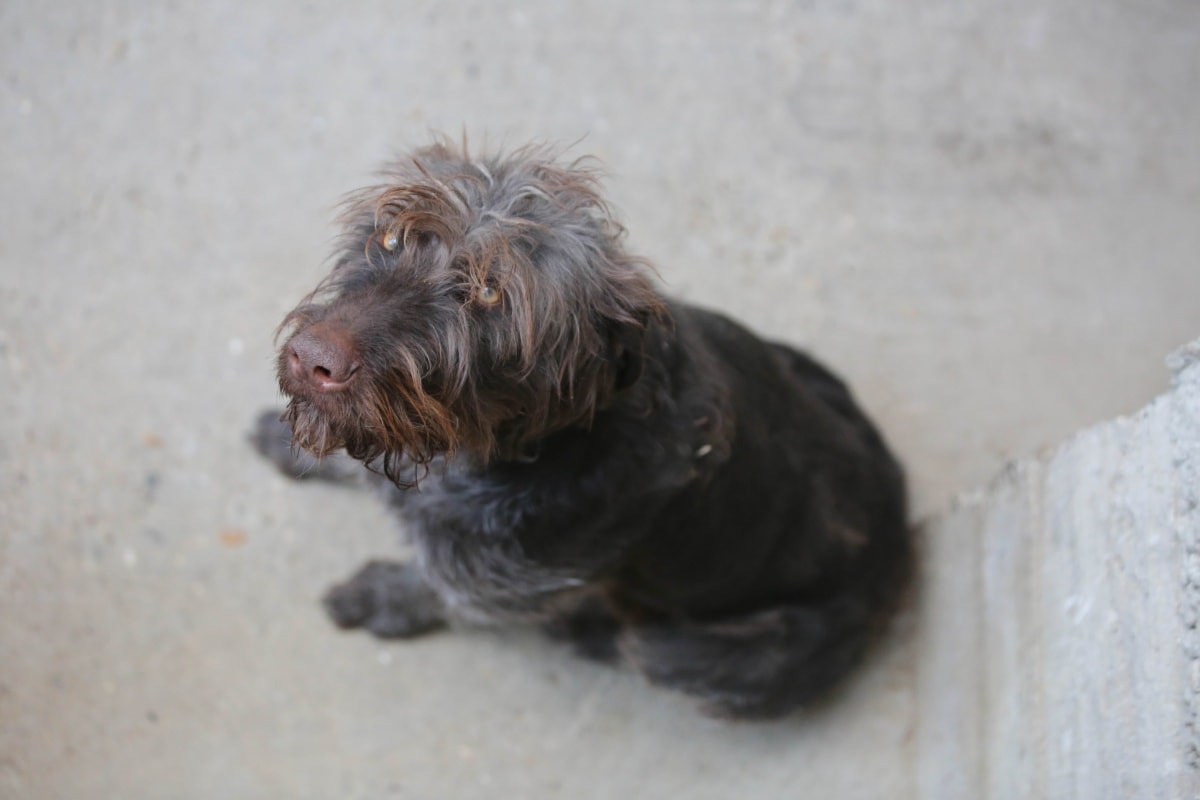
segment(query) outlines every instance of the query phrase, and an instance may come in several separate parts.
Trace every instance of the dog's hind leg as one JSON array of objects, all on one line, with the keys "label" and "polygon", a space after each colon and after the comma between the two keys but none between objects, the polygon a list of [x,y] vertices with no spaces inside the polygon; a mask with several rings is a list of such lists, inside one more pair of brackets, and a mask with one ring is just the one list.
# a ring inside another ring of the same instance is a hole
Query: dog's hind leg
[{"label": "dog's hind leg", "polygon": [[784,715],[827,690],[853,666],[864,650],[870,634],[869,613],[861,601],[845,597],[821,605],[777,607],[743,616],[705,622],[658,623],[633,627],[622,637],[621,650],[655,684],[679,690],[702,700],[704,709],[717,717],[766,719]]},{"label": "dog's hind leg", "polygon": [[553,639],[569,642],[577,654],[588,659],[612,664],[620,659],[616,639],[623,625],[601,598],[590,594],[572,609],[551,619],[543,625],[543,630]]}]

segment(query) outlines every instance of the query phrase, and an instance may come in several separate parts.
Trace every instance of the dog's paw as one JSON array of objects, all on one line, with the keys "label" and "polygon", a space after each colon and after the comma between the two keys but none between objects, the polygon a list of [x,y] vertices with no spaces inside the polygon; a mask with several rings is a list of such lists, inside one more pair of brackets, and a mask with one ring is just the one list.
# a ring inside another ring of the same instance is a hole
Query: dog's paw
[{"label": "dog's paw", "polygon": [[297,480],[319,480],[337,482],[348,482],[358,478],[362,468],[342,453],[319,459],[293,446],[291,426],[281,418],[282,412],[277,409],[269,409],[261,412],[248,436],[249,443],[268,461],[287,477]]},{"label": "dog's paw", "polygon": [[342,629],[362,628],[380,638],[411,638],[438,629],[446,624],[442,602],[422,579],[416,568],[412,564],[378,561],[371,561],[346,581],[331,588],[323,599],[324,607],[334,623]]},{"label": "dog's paw", "polygon": [[247,438],[252,446],[266,459],[286,475],[295,478],[302,477],[305,472],[306,460],[315,463],[315,459],[297,451],[292,444],[292,434],[290,426],[281,418],[282,412],[277,409],[268,409],[261,412]]}]

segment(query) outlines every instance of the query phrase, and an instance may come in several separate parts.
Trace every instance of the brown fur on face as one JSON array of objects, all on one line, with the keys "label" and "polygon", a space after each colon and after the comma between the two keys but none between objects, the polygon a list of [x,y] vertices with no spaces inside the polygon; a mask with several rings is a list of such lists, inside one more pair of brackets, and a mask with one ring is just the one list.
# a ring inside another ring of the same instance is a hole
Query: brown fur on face
[{"label": "brown fur on face", "polygon": [[442,141],[385,170],[385,183],[349,196],[341,216],[344,232],[335,268],[323,285],[286,317],[279,331],[290,339],[319,322],[334,327],[352,341],[359,372],[347,390],[330,394],[314,393],[288,371],[286,343],[278,363],[281,389],[292,397],[287,413],[298,445],[321,456],[343,447],[354,457],[375,464],[397,483],[413,480],[407,469],[462,450],[481,460],[516,457],[526,445],[557,429],[587,424],[638,371],[646,326],[666,313],[641,261],[624,252],[622,232],[597,192],[596,173],[578,162],[561,168],[545,149],[526,148],[504,158],[473,159],[467,151]]}]

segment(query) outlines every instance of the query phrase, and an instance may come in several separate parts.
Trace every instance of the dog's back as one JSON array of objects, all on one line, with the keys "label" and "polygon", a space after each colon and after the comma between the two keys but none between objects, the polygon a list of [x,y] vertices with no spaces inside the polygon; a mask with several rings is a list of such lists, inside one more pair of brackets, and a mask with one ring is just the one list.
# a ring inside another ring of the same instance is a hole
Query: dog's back
[{"label": "dog's back", "polygon": [[725,317],[681,307],[675,311],[678,326],[694,325],[728,380],[731,433],[727,459],[706,479],[681,490],[650,522],[646,539],[633,548],[618,585],[646,606],[667,608],[663,622],[651,615],[629,629],[626,649],[652,679],[702,697],[715,712],[736,716],[774,716],[786,712],[827,689],[857,659],[890,610],[910,568],[911,554],[903,473],[880,436],[839,379],[808,356],[784,345],[765,343]]}]

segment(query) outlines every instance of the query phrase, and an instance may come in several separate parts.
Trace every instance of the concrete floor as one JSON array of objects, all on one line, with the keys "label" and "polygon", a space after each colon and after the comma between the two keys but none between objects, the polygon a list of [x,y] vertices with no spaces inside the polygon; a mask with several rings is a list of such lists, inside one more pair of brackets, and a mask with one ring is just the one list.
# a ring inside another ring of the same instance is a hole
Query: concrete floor
[{"label": "concrete floor", "polygon": [[436,131],[468,131],[477,142],[571,141],[608,163],[610,196],[630,229],[633,248],[654,260],[671,291],[744,317],[762,331],[809,347],[850,378],[911,469],[918,513],[930,514],[1016,456],[1030,454],[1086,424],[1135,408],[1166,386],[1162,356],[1200,331],[1200,6],[1186,0],[932,0],[797,0],[793,2],[408,2],[163,4],[10,0],[0,5],[0,631],[0,798],[15,798],[903,797],[915,797],[913,616],[902,618],[893,640],[840,696],[806,716],[770,726],[732,726],[699,717],[685,700],[644,687],[635,677],[578,662],[528,633],[470,632],[390,647],[330,630],[315,605],[321,590],[366,557],[399,549],[386,518],[368,498],[343,489],[290,485],[253,457],[242,437],[258,409],[278,402],[271,374],[272,329],[323,272],[337,196],[368,181],[378,161]]}]

